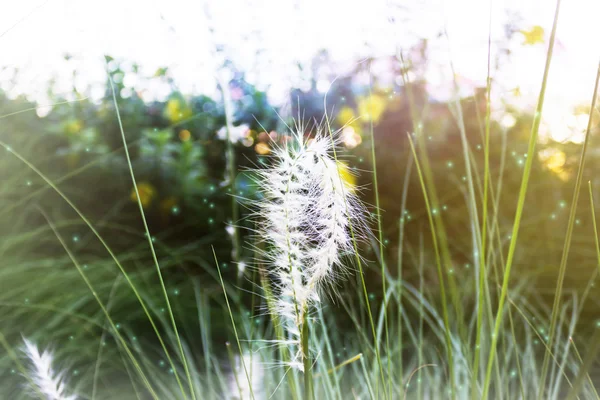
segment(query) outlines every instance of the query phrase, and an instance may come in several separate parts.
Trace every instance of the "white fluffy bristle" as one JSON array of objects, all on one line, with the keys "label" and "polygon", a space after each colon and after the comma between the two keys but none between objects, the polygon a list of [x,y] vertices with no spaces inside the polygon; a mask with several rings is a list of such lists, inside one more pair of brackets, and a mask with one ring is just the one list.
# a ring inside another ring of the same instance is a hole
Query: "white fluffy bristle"
[{"label": "white fluffy bristle", "polygon": [[291,339],[298,343],[290,364],[302,370],[302,363],[296,362],[301,355],[300,334],[306,311],[320,301],[319,293],[325,281],[334,279],[343,267],[341,262],[342,256],[353,253],[353,242],[350,232],[350,225],[357,238],[365,231],[364,208],[351,189],[344,183],[339,172],[339,165],[330,154],[334,144],[328,134],[321,133],[306,143],[301,134],[294,135],[292,143],[286,142],[287,146],[277,148],[274,153],[274,162],[269,168],[258,171],[257,183],[265,199],[257,213],[261,235],[270,246],[264,253],[264,260],[275,280],[274,285],[277,298],[277,310]]},{"label": "white fluffy bristle", "polygon": [[76,400],[76,396],[66,394],[66,385],[64,379],[64,372],[58,372],[53,369],[53,354],[47,350],[40,353],[36,345],[24,338],[25,347],[24,351],[31,363],[31,367],[29,371],[29,375],[34,385],[33,392],[37,394],[43,394],[49,400]]}]

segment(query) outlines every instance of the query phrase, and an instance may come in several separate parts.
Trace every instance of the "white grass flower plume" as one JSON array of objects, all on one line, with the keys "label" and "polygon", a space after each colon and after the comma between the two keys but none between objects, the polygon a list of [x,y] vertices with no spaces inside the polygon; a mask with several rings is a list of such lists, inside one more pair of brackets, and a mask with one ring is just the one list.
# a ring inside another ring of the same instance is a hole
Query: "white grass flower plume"
[{"label": "white grass flower plume", "polygon": [[65,372],[57,372],[53,367],[53,355],[48,349],[40,353],[36,345],[24,337],[24,351],[26,355],[31,363],[31,367],[29,373],[32,383],[35,387],[31,388],[33,393],[43,395],[49,400],[75,400],[78,398],[73,395],[68,395],[65,380]]},{"label": "white grass flower plume", "polygon": [[343,180],[339,170],[340,166],[332,156],[335,140],[328,132],[320,130],[314,138],[305,141],[302,133],[295,133],[285,145],[274,148],[272,166],[258,171],[257,184],[264,197],[257,212],[259,232],[268,247],[262,254],[272,280],[276,304],[275,309],[289,337],[288,343],[292,348],[291,365],[303,371],[302,355],[306,354],[302,346],[301,333],[306,316],[319,302],[327,282],[333,283],[343,270],[342,258],[354,252],[354,240],[364,236],[366,232],[365,209],[350,187]]}]

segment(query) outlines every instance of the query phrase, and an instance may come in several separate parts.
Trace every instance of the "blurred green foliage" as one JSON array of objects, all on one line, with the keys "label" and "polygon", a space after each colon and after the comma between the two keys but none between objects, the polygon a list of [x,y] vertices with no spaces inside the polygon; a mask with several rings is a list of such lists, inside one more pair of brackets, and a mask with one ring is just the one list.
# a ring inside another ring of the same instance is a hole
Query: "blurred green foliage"
[{"label": "blurred green foliage", "polygon": [[[357,176],[347,175],[359,188],[368,201],[373,204],[370,130],[374,131],[386,256],[389,266],[396,264],[399,220],[405,224],[405,257],[413,260],[420,248],[431,249],[421,188],[413,167],[406,134],[414,131],[406,85],[399,79],[385,81],[376,75],[365,81],[373,59],[360,64],[353,72],[337,78],[326,94],[317,88],[316,77],[309,88],[290,90],[289,113],[268,103],[268,96],[244,80],[244,74],[232,68],[228,89],[233,103],[232,140],[237,168],[235,186],[228,181],[226,166],[225,111],[221,96],[181,94],[166,68],[157,70],[153,76],[143,77],[135,63],[127,69],[110,57],[106,57],[142,203],[152,234],[171,247],[208,237],[226,266],[231,261],[231,239],[227,228],[233,223],[245,226],[247,211],[242,200],[240,220],[232,221],[231,196],[259,200],[253,191],[249,169],[268,163],[270,148],[283,140],[289,126],[303,126],[308,136],[323,123],[326,111],[334,129],[341,129],[344,162]],[[36,111],[20,112],[38,107],[24,98],[0,94],[1,140],[23,156],[55,182],[91,221],[109,222],[142,233],[136,194],[131,182],[110,82],[107,78],[104,98],[95,101],[75,89],[67,96],[51,95],[56,105]],[[485,88],[477,89],[474,96],[454,101],[439,101],[432,97],[424,78],[422,61],[409,64],[414,110],[427,135],[427,147],[443,218],[453,249],[454,273],[471,275],[473,219],[468,204],[459,110],[465,129],[473,169],[481,183],[483,170],[483,135],[485,123]],[[554,275],[560,256],[572,184],[570,180],[579,157],[579,145],[548,142],[538,144],[539,158],[535,160],[522,234],[527,245],[520,248],[514,278],[540,279],[540,289],[553,287]],[[492,187],[492,206],[499,211],[495,228],[504,238],[511,229],[532,117],[528,112],[504,104],[505,113],[514,120],[510,126],[492,120],[490,156]],[[41,206],[60,220],[75,218],[69,206],[55,195],[38,176],[6,151],[0,159],[2,180],[1,197],[8,211],[1,214],[2,235],[6,238],[45,225],[36,208]],[[595,269],[588,196],[581,196],[572,258],[577,272],[567,275],[573,288],[581,287]],[[124,84],[129,75],[144,83],[159,81],[171,89],[163,101],[143,101],[143,85],[138,89]],[[137,242],[110,233],[107,240],[118,249],[128,249]],[[596,153],[590,154],[584,180],[596,181],[592,170],[598,162]],[[402,66],[395,58],[388,59],[389,75],[402,75]],[[249,263],[254,254],[247,242],[240,261]],[[410,168],[406,205],[402,207],[405,173]],[[373,271],[371,281],[375,294],[380,280]],[[592,135],[592,149],[598,144],[596,124]],[[55,254],[61,250],[51,245],[43,254]],[[195,250],[210,260],[208,247]],[[24,218],[29,222],[15,225],[14,218]],[[366,257],[375,260],[374,245]],[[74,237],[82,227],[73,227]],[[41,258],[32,248],[29,254]],[[296,121],[280,116],[290,114]],[[411,280],[410,268],[405,279]]]}]

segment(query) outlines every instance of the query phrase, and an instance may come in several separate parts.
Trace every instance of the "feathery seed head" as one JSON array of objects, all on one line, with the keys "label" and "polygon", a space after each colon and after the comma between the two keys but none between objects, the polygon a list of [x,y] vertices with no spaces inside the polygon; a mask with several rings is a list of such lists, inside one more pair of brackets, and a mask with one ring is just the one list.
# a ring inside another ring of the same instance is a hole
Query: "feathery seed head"
[{"label": "feathery seed head", "polygon": [[53,356],[51,352],[47,350],[40,353],[36,345],[24,338],[24,342],[25,346],[24,351],[31,362],[31,367],[29,373],[35,388],[31,388],[37,393],[41,393],[49,400],[77,400],[76,396],[66,394],[66,386],[64,376],[64,372],[57,372],[52,368]]},{"label": "feathery seed head", "polygon": [[258,172],[256,182],[265,199],[258,211],[259,232],[270,248],[262,254],[273,278],[277,298],[276,311],[284,322],[286,330],[292,340],[296,342],[298,350],[292,358],[291,366],[302,369],[302,363],[297,361],[302,352],[300,345],[300,335],[306,314],[312,306],[320,302],[319,294],[322,290],[325,282],[333,282],[343,269],[342,260],[344,256],[354,252],[353,233],[355,239],[360,239],[368,231],[365,221],[365,208],[341,177],[338,164],[331,154],[337,140],[321,130],[313,139],[305,141],[302,133],[297,133],[283,147],[275,148],[273,154],[273,165]]}]

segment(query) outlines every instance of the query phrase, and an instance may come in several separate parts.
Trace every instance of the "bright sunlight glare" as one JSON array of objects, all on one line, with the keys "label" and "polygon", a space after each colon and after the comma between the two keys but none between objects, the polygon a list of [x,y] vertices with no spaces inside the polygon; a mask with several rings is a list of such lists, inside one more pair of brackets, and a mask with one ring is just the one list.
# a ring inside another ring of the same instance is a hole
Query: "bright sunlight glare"
[{"label": "bright sunlight glare", "polygon": [[[361,57],[393,55],[400,49],[406,49],[420,38],[427,38],[430,52],[426,75],[434,96],[442,100],[454,95],[452,66],[462,95],[468,95],[476,86],[484,86],[487,74],[488,24],[487,16],[491,2],[478,0],[420,1],[407,6],[388,0],[358,1],[350,8],[344,0],[310,0],[299,3],[274,0],[224,0],[207,3],[180,0],[83,2],[75,0],[25,0],[5,4],[0,15],[0,80],[3,89],[14,95],[23,93],[34,100],[45,104],[47,81],[53,78],[55,92],[68,94],[73,87],[82,89],[91,84],[91,97],[101,98],[105,75],[104,55],[140,65],[141,72],[150,76],[159,68],[167,67],[181,90],[191,93],[214,93],[215,73],[219,60],[214,48],[223,47],[223,56],[246,72],[248,81],[266,89],[273,103],[286,102],[285,92],[291,86],[301,87],[308,78],[306,70],[297,68],[298,63],[307,65],[319,50],[326,49],[341,73],[352,68]],[[590,46],[589,30],[600,13],[600,1],[572,0],[563,2],[543,117],[542,140],[581,142],[583,117],[573,113],[573,108],[589,102],[598,55],[597,47]],[[493,61],[508,49],[512,54],[511,61],[499,65],[493,76],[494,105],[511,104],[521,107],[534,107],[539,90],[554,8],[548,6],[548,0],[494,0],[491,27]],[[170,88],[150,83],[143,92],[144,100],[164,99]],[[508,42],[504,38],[505,25],[516,22],[525,30]],[[527,44],[527,28],[538,36]],[[331,82],[319,80],[319,89],[325,91]],[[11,81],[15,69],[19,69],[20,79]],[[227,12],[233,7],[240,9],[237,13]],[[125,82],[133,87],[138,82]]]}]

